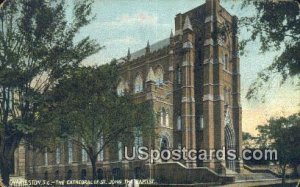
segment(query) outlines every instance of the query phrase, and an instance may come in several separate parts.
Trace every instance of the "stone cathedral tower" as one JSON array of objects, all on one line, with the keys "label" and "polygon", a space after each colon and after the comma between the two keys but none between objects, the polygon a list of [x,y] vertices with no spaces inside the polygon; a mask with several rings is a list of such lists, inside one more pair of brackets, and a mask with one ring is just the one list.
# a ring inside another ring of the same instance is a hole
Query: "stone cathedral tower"
[{"label": "stone cathedral tower", "polygon": [[[178,14],[175,19],[175,40],[177,45],[171,47],[174,52],[175,66],[180,67],[182,72],[182,83],[178,86],[174,85],[174,95],[178,94],[181,99],[181,103],[180,110],[174,103],[174,111],[181,110],[182,120],[184,127],[182,134],[182,145],[188,149],[204,149],[208,151],[214,149],[233,149],[237,151],[237,156],[241,156],[241,116],[240,93],[240,82],[237,31],[237,18],[229,14],[225,9],[220,6],[219,0],[206,0],[205,5],[194,9],[183,14]],[[211,160],[199,161],[197,166],[206,166],[220,172],[226,167],[232,170],[239,171],[239,161],[222,161],[212,158]],[[196,163],[187,163],[187,166],[193,167]]]}]

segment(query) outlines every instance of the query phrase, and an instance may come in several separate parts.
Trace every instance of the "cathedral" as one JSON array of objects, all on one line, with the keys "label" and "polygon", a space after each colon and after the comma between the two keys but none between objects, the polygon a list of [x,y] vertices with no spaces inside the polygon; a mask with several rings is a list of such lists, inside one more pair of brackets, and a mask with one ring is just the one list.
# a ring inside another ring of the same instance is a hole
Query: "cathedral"
[{"label": "cathedral", "polygon": [[[152,178],[163,181],[170,181],[179,183],[199,180],[203,181],[232,180],[224,174],[240,172],[242,164],[239,158],[241,154],[242,134],[240,92],[240,68],[237,29],[237,17],[229,14],[220,4],[219,0],[207,0],[204,4],[184,13],[180,13],[175,16],[175,28],[165,39],[152,44],[148,42],[143,49],[132,53],[128,48],[127,55],[118,61],[120,68],[120,80],[117,91],[121,95],[125,92],[132,94],[135,103],[149,102],[157,115],[157,123],[154,128],[157,136],[154,140],[147,140],[133,141],[139,145],[149,141],[156,149],[166,149],[185,148],[189,150],[213,150],[223,149],[236,151],[237,156],[236,160],[220,160],[215,158],[203,160],[159,161],[151,164],[147,162],[138,160],[128,161],[124,159],[124,145],[118,143],[119,151],[104,150],[100,153],[97,163],[97,179],[146,178]],[[33,153],[27,149],[26,154],[26,177],[37,179],[84,179],[91,178],[91,165],[83,152],[70,142],[66,142],[64,146],[51,153]]]}]

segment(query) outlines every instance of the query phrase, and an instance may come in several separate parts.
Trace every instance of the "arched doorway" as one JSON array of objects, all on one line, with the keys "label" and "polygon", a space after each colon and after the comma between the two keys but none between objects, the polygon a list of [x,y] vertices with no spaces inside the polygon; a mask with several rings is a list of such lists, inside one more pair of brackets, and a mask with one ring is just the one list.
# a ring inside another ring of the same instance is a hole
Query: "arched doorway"
[{"label": "arched doorway", "polygon": [[68,170],[66,177],[66,180],[71,180],[72,178],[72,170]]},{"label": "arched doorway", "polygon": [[120,168],[113,168],[112,170],[112,174],[113,180],[120,180],[122,177],[122,173]]},{"label": "arched doorway", "polygon": [[45,171],[44,176],[44,180],[48,180],[48,171]]},{"label": "arched doorway", "polygon": [[[227,111],[225,117],[225,144],[226,154],[228,150],[236,150],[236,141],[235,132],[232,124],[229,110],[227,108]],[[230,159],[226,158],[226,167],[231,170],[234,171],[236,170],[235,165],[235,160]]]},{"label": "arched doorway", "polygon": [[86,180],[87,178],[87,173],[86,169],[82,169],[81,172],[81,180]]},{"label": "arched doorway", "polygon": [[[169,147],[169,141],[167,137],[166,136],[162,136],[161,138],[160,145],[160,150],[161,152],[168,149]],[[167,158],[169,156],[171,155],[165,155],[169,153],[165,152],[164,152],[162,156],[162,157]],[[168,161],[166,160],[162,159],[162,161]]]},{"label": "arched doorway", "polygon": [[56,170],[54,176],[55,179],[59,179],[59,170]]},{"label": "arched doorway", "polygon": [[97,179],[99,180],[103,180],[103,170],[102,169],[98,169],[97,172]]}]

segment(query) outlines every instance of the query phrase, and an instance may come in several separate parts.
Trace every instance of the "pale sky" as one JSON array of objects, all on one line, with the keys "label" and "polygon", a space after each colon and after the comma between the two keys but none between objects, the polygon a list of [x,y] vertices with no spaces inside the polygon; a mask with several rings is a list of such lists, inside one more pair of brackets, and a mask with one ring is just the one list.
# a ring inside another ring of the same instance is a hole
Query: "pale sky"
[{"label": "pale sky", "polygon": [[[93,11],[96,15],[95,20],[85,28],[81,30],[79,37],[88,36],[96,40],[106,48],[85,60],[84,64],[88,65],[109,63],[111,59],[126,56],[128,47],[133,52],[145,47],[148,40],[150,44],[169,37],[172,28],[174,32],[174,19],[176,14],[183,13],[204,3],[204,0],[105,0],[95,0],[93,7]],[[270,64],[275,56],[281,53],[274,51],[263,54],[259,54],[259,42],[254,42],[246,48],[247,56],[240,56],[241,70],[241,96],[243,111],[243,131],[252,133],[256,133],[255,129],[257,125],[264,124],[268,118],[272,116],[285,115],[285,116],[299,111],[300,95],[300,90],[295,90],[295,86],[288,84],[281,88],[275,83],[268,92],[268,97],[264,104],[257,102],[245,100],[245,96],[250,83],[254,81],[258,72]],[[230,14],[240,17],[255,13],[252,8],[240,10],[238,3],[233,6],[231,1],[226,0],[224,4],[221,0],[221,5],[227,9]],[[251,34],[242,28],[240,35],[240,39],[246,38]]]}]

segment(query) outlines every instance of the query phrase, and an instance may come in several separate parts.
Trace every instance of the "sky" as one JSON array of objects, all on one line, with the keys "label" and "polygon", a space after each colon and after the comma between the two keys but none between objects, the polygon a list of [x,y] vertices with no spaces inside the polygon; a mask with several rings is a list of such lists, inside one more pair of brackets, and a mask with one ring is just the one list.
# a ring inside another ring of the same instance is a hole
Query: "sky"
[{"label": "sky", "polygon": [[[148,39],[150,44],[169,37],[171,30],[174,30],[174,19],[176,14],[185,12],[203,4],[206,0],[111,0],[95,0],[93,7],[93,12],[96,16],[92,23],[81,30],[78,37],[90,36],[106,48],[84,60],[84,65],[100,65],[111,61],[111,59],[126,56],[128,48],[132,52],[146,47]],[[290,82],[281,87],[276,80],[275,80],[268,91],[265,103],[254,101],[249,101],[244,98],[250,85],[255,79],[258,72],[265,68],[271,63],[275,56],[280,54],[280,51],[272,51],[262,54],[259,51],[259,44],[256,40],[246,47],[246,56],[240,56],[241,90],[241,98],[243,110],[242,120],[243,126],[243,131],[258,134],[255,129],[257,125],[265,124],[271,116],[286,116],[294,113],[299,112],[300,92]],[[247,16],[255,13],[253,8],[241,9],[238,3],[233,4],[232,1],[221,1],[221,5],[232,15],[240,17]],[[247,38],[250,34],[246,29],[242,29],[239,36],[240,40]]]}]

